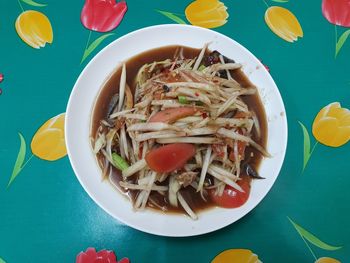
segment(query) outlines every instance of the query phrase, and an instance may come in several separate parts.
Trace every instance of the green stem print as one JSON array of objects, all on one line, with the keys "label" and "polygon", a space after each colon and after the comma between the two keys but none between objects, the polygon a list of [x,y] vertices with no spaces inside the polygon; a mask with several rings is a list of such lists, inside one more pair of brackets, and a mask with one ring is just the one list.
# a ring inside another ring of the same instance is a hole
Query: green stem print
[{"label": "green stem print", "polygon": [[23,13],[26,10],[23,7],[21,2],[22,2],[28,5],[36,7],[43,7],[47,6],[47,4],[43,4],[35,2],[36,1],[28,0],[17,0],[18,3]]},{"label": "green stem print", "polygon": [[28,5],[38,7],[43,7],[48,5],[46,4],[41,4],[31,0],[17,0],[17,1],[19,5],[22,10],[23,13],[24,11],[24,9],[21,2],[22,2]]},{"label": "green stem print", "polygon": [[[338,39],[337,25],[334,25],[335,35],[335,45],[337,45]],[[337,52],[335,52],[335,59],[337,55]]]},{"label": "green stem print", "polygon": [[266,0],[262,0],[264,4],[265,4],[268,9],[270,6],[267,2]]},{"label": "green stem print", "polygon": [[336,38],[335,53],[335,59],[348,38],[350,34],[350,29],[349,29],[344,32],[343,33],[339,38],[338,40],[337,31],[337,27],[335,24],[335,34]]},{"label": "green stem print", "polygon": [[23,13],[25,11],[22,5],[20,0],[17,0],[18,3]]},{"label": "green stem print", "polygon": [[[270,0],[271,2],[280,3],[287,3],[290,1],[288,0]],[[267,7],[269,8],[270,6],[267,2],[266,0],[262,0]]]},{"label": "green stem print", "polygon": [[[290,1],[288,0],[270,0],[271,2],[280,3],[287,3]],[[271,7],[270,6],[267,2],[266,0],[262,0],[267,7]]]},{"label": "green stem print", "polygon": [[342,248],[342,246],[336,246],[330,245],[321,240],[313,234],[308,231],[299,225],[291,219],[292,218],[287,217],[290,222],[303,240],[307,247],[310,252],[314,258],[316,260],[317,260],[317,256],[316,255],[309,244],[309,243],[323,250],[329,251],[333,251],[338,250]]},{"label": "green stem print", "polygon": [[302,173],[303,173],[311,157],[311,156],[315,149],[318,144],[317,140],[311,149],[310,141],[310,137],[307,129],[304,125],[304,124],[299,121],[299,123],[302,129],[303,133],[303,164]]},{"label": "green stem print", "polygon": [[20,147],[18,153],[17,158],[14,165],[13,169],[12,174],[8,183],[7,188],[10,186],[15,179],[28,163],[32,158],[33,156],[32,154],[24,164],[24,162],[26,155],[26,143],[24,138],[21,133],[19,133],[20,141]]},{"label": "green stem print", "polygon": [[302,235],[299,234],[305,244],[315,260],[317,260],[317,258],[314,252],[309,244]]},{"label": "green stem print", "polygon": [[90,40],[92,31],[89,31],[89,35],[85,49],[80,63],[81,65],[85,60],[100,44],[108,37],[114,34],[114,33],[103,34],[103,35],[99,37],[95,40],[89,45]]},{"label": "green stem print", "polygon": [[43,4],[36,2],[32,0],[20,0],[23,2],[29,5],[37,7],[42,7],[47,6],[47,4]]},{"label": "green stem print", "polygon": [[179,14],[164,11],[160,10],[156,10],[158,9],[154,10],[156,11],[172,20],[177,23],[180,24],[187,24],[183,19],[178,16],[177,15]]}]

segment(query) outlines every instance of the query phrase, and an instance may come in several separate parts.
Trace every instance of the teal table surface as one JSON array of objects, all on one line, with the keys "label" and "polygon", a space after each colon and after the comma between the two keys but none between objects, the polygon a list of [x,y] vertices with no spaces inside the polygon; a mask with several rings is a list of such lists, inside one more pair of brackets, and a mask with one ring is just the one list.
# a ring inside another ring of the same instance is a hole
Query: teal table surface
[{"label": "teal table surface", "polygon": [[[128,257],[132,263],[163,262],[211,262],[216,255],[225,250],[242,248],[251,250],[263,262],[315,262],[317,258],[327,257],[339,260],[322,262],[348,262],[350,256],[349,161],[350,115],[346,108],[350,108],[350,40],[346,41],[349,25],[339,20],[337,26],[326,18],[327,5],[322,13],[322,1],[222,0],[229,16],[226,23],[212,29],[230,37],[245,46],[269,68],[284,100],[288,121],[288,147],[283,167],[275,184],[264,200],[254,210],[237,222],[220,230],[197,237],[171,238],[151,235],[133,229],[115,220],[94,203],[79,183],[64,152],[49,161],[39,154],[31,143],[39,128],[49,119],[65,112],[68,99],[73,86],[81,71],[97,52],[114,40],[132,31],[152,25],[183,22],[195,24],[184,9],[192,2],[185,0],[170,1],[154,0],[150,1],[126,0],[128,9],[121,23],[109,33],[92,32],[83,26],[80,16],[85,1],[51,0],[32,1],[26,0],[0,0],[0,121],[0,262],[12,263],[23,262],[75,262],[77,255],[89,247],[113,250],[119,258]],[[36,36],[49,42],[52,28],[53,41],[40,49],[31,47],[36,40],[31,39],[30,23],[34,23],[41,30]],[[299,35],[301,29],[303,33],[296,42],[289,42],[278,36]],[[102,36],[107,37],[95,47],[87,48],[93,41]],[[341,12],[350,17],[350,5],[345,6]],[[210,11],[220,20],[223,16],[218,10]],[[156,10],[171,12],[174,16],[170,18]],[[204,5],[219,1],[196,0]],[[328,104],[339,102],[344,111],[335,103],[322,110]],[[36,10],[39,14],[29,14],[27,10]],[[202,18],[207,19],[199,10],[194,9]],[[49,19],[39,23],[41,15]],[[328,6],[336,17],[338,11]],[[333,2],[334,6],[344,1],[324,1]],[[236,263],[249,261],[230,260]],[[269,26],[265,21],[265,11],[268,20]],[[63,134],[59,128],[57,137]],[[284,10],[272,7],[279,6]],[[32,16],[25,20],[26,15]]]}]

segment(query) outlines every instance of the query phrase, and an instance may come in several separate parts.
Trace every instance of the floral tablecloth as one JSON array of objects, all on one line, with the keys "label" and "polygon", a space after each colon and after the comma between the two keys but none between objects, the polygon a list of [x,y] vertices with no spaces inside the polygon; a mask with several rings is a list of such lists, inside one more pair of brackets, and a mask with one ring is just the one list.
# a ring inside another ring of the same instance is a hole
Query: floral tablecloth
[{"label": "floral tablecloth", "polygon": [[[348,262],[350,255],[349,168],[350,108],[350,39],[350,2],[346,0],[312,0],[306,1],[284,0],[220,0],[180,0],[174,1],[109,0],[63,1],[43,0],[0,0],[0,112],[1,120],[0,139],[0,262],[116,262],[115,255],[122,262],[238,262],[257,262],[257,258],[263,262]],[[276,183],[263,201],[249,214],[237,222],[216,232],[196,237],[180,238],[159,237],[137,231],[115,220],[93,202],[76,179],[66,154],[64,135],[64,114],[68,98],[76,79],[84,67],[98,51],[114,40],[134,30],[148,26],[168,23],[184,23],[210,28],[231,37],[249,49],[266,65],[279,88],[286,107],[289,129],[288,148],[284,164]]]}]

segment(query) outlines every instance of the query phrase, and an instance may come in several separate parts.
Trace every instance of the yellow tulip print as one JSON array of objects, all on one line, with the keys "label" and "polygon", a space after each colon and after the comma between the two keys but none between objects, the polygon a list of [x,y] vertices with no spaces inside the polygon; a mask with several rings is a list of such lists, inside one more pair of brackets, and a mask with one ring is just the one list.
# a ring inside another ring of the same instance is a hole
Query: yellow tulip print
[{"label": "yellow tulip print", "polygon": [[8,188],[15,179],[34,156],[47,161],[54,161],[66,156],[67,152],[65,144],[64,128],[65,126],[65,112],[58,115],[49,119],[37,130],[32,139],[31,144],[32,155],[29,157],[27,157],[27,146],[26,141],[23,135],[19,132],[20,141],[20,145],[17,156],[8,185]]},{"label": "yellow tulip print", "polygon": [[251,250],[245,249],[229,249],[224,251],[219,254],[213,259],[211,263],[260,263],[262,262],[258,259],[258,256],[254,254]]},{"label": "yellow tulip print", "polygon": [[50,119],[43,124],[38,130],[35,134],[32,140],[31,145],[31,149],[33,154],[38,157],[44,160],[50,161],[54,161],[59,159],[63,157],[67,154],[65,142],[64,131],[64,123],[65,115],[66,114],[62,113]]},{"label": "yellow tulip print", "polygon": [[207,28],[214,28],[219,27],[225,24],[229,15],[227,12],[227,7],[221,2],[217,0],[197,0],[189,4],[185,10],[185,14],[188,21],[193,25],[199,26]]},{"label": "yellow tulip print", "polygon": [[265,21],[269,28],[278,36],[286,41],[291,42],[297,41],[299,37],[303,37],[303,31],[301,26],[298,20],[294,14],[287,9],[282,7],[276,6],[271,6],[266,10],[265,15]]},{"label": "yellow tulip print", "polygon": [[333,147],[338,147],[343,145],[350,140],[350,112],[347,108],[342,108],[339,102],[335,102],[328,105],[321,109],[314,120],[312,128],[312,132],[315,138],[321,143],[328,146]]},{"label": "yellow tulip print", "polygon": [[48,42],[50,45],[53,41],[53,32],[52,27],[50,21],[47,16],[40,12],[32,10],[28,10],[21,13],[18,17],[15,23],[15,27],[17,32],[19,36],[25,43],[34,48],[38,49],[45,46]]},{"label": "yellow tulip print", "polygon": [[222,26],[227,23],[227,18],[228,20],[229,15],[227,11],[227,8],[224,3],[217,0],[195,0],[188,5],[185,10],[185,15],[181,14],[172,13],[167,11],[157,10],[156,11],[172,20],[177,23],[182,24],[188,24],[185,20],[178,16],[185,16],[189,23],[193,25],[202,27],[207,28],[216,28]]},{"label": "yellow tulip print", "polygon": [[311,150],[310,141],[310,136],[308,130],[305,125],[299,122],[303,132],[304,142],[304,153],[303,155],[304,159],[302,172],[304,171],[308,162],[318,143],[331,147],[339,147],[347,143],[350,139],[350,109],[342,108],[340,102],[333,102],[326,106],[321,109],[316,116],[313,122],[312,127],[312,133],[316,140],[316,142]]},{"label": "yellow tulip print", "polygon": [[315,263],[341,263],[341,262],[333,258],[327,257],[322,257],[315,261]]}]

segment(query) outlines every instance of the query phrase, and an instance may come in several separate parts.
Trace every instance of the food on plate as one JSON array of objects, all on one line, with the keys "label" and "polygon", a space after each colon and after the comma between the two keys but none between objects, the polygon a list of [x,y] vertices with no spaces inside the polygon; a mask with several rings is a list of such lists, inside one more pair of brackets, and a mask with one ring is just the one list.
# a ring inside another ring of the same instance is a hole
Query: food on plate
[{"label": "food on plate", "polygon": [[250,82],[241,69],[242,65],[226,57],[217,51],[210,51],[207,44],[200,50],[182,46],[169,46],[147,51],[127,61],[113,73],[103,86],[94,106],[91,131],[92,147],[102,171],[102,178],[107,179],[117,188],[129,197],[135,210],[142,210],[148,207],[167,212],[185,212],[193,219],[198,219],[197,213],[202,209],[217,206],[228,208],[241,207],[249,198],[252,179],[262,179],[258,172],[259,163],[263,157],[268,157],[269,153],[265,150],[267,131],[265,112],[256,87]]}]

